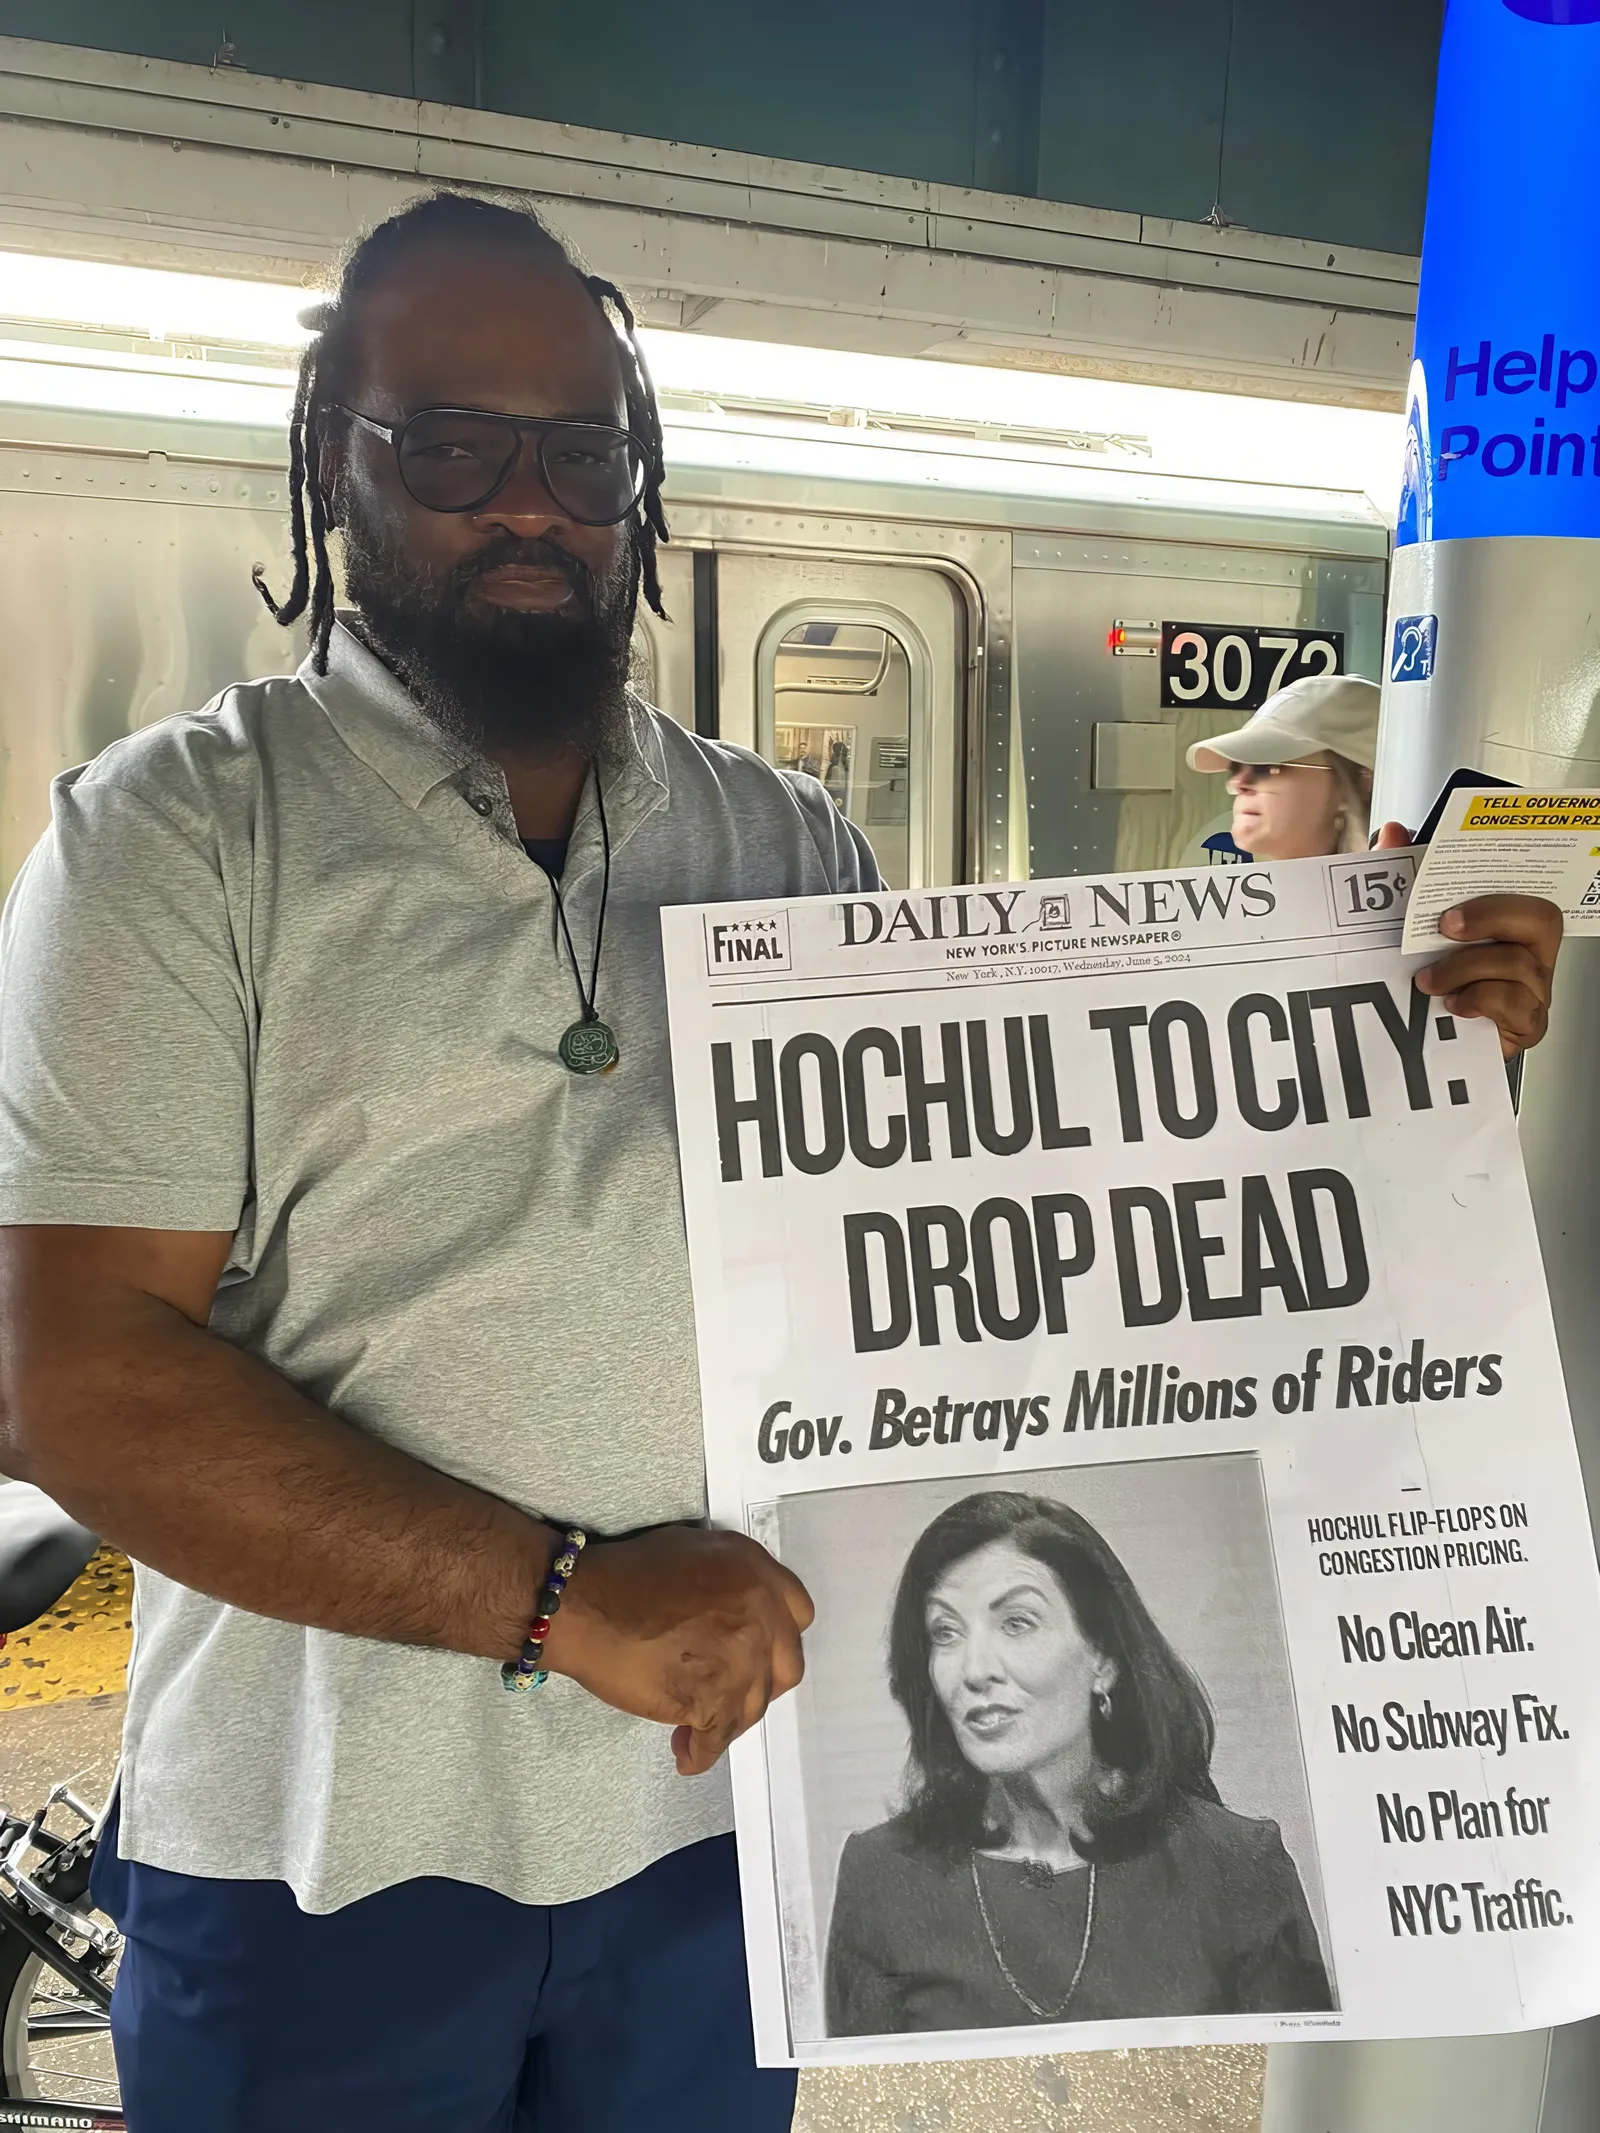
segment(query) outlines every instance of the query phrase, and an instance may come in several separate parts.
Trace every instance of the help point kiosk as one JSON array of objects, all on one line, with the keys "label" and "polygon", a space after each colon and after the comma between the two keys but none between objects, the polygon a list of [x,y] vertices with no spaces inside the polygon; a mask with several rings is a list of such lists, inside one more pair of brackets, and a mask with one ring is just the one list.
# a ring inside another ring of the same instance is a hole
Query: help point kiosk
[{"label": "help point kiosk", "polygon": [[[1600,0],[1448,0],[1441,55],[1401,506],[1393,570],[1374,818],[1420,823],[1450,773],[1465,767],[1529,790],[1600,782]],[[1592,2133],[1600,2123],[1600,2020],[1568,2028],[1470,2040],[1288,2045],[1270,2051],[1262,2133]],[[1600,947],[1571,941],[1564,947],[1555,1024],[1524,1073],[1519,1122],[1592,1510],[1600,1497]]]}]

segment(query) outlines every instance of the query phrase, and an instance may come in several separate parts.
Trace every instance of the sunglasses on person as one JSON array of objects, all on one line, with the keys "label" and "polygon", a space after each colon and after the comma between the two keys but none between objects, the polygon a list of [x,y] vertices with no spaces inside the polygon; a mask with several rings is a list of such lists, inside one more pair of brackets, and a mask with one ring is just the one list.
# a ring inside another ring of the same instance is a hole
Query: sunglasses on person
[{"label": "sunglasses on person", "polygon": [[339,402],[343,414],[393,447],[402,483],[414,500],[431,511],[460,514],[491,502],[513,478],[527,443],[535,450],[542,486],[559,509],[578,523],[594,526],[617,525],[639,504],[648,474],[643,445],[624,427],[580,421],[521,417],[444,407],[422,408],[398,426],[385,425]]},{"label": "sunglasses on person", "polygon": [[1326,773],[1331,771],[1332,765],[1303,762],[1288,762],[1271,764],[1257,764],[1237,763],[1232,766],[1230,776],[1237,779],[1246,779],[1255,784],[1267,783],[1293,771],[1313,771]]}]

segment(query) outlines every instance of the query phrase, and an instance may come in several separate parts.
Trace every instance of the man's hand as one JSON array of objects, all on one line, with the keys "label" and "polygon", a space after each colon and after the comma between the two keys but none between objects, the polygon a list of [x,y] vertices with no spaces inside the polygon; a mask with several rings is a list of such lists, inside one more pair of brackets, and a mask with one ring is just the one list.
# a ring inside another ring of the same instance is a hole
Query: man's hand
[{"label": "man's hand", "polygon": [[[1473,943],[1444,956],[1418,974],[1417,985],[1457,1016],[1489,1018],[1497,1024],[1506,1059],[1538,1043],[1546,1032],[1555,964],[1564,930],[1560,909],[1543,899],[1516,893],[1479,897],[1444,913],[1438,924],[1442,935]],[[1410,833],[1397,823],[1386,823],[1378,834],[1376,849],[1399,849],[1411,843]]]},{"label": "man's hand", "polygon": [[672,1746],[680,1775],[699,1775],[712,1767],[733,1740],[758,1722],[772,1701],[797,1685],[805,1671],[800,1635],[814,1620],[813,1604],[800,1581],[750,1538],[729,1532],[668,1525],[616,1542],[593,1542],[583,1554],[545,1644],[545,1662],[617,1709],[673,1726]]}]

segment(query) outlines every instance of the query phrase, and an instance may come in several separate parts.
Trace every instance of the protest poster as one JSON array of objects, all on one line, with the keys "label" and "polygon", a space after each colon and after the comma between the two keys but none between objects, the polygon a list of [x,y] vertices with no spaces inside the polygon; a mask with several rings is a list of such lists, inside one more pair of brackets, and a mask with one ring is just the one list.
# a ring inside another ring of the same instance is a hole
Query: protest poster
[{"label": "protest poster", "polygon": [[817,1604],[804,1681],[732,1755],[758,2054],[764,2063],[832,2064],[1158,2044],[1492,2032],[1571,2021],[1600,2010],[1600,1583],[1503,1063],[1493,1027],[1429,1000],[1398,946],[1416,855],[1389,853],[1201,871],[663,912],[674,1070],[701,1365],[711,1516],[755,1535],[803,1579]]}]

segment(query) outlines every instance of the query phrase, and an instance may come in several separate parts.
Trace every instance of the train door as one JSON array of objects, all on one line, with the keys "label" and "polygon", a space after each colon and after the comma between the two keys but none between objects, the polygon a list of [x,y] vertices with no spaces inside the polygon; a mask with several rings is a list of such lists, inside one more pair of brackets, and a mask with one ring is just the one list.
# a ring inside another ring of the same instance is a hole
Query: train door
[{"label": "train door", "polygon": [[[1222,778],[1189,771],[1183,758],[1191,743],[1239,727],[1274,682],[1330,665],[1378,680],[1387,564],[1381,535],[1362,532],[1368,552],[1327,557],[1258,548],[1155,541],[1018,536],[1013,547],[1019,756],[1025,778],[1030,872],[1035,878],[1213,863],[1223,856],[1231,809]],[[1198,626],[1165,688],[1159,634],[1165,622]],[[1119,621],[1129,626],[1126,648],[1113,650],[1111,632]]]},{"label": "train door", "polygon": [[751,747],[772,762],[819,776],[838,808],[867,835],[890,886],[919,887],[961,879],[966,615],[954,582],[933,568],[829,558],[721,552],[698,555],[697,660],[717,674],[716,714],[719,737]]}]

